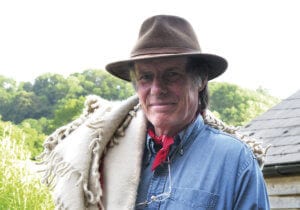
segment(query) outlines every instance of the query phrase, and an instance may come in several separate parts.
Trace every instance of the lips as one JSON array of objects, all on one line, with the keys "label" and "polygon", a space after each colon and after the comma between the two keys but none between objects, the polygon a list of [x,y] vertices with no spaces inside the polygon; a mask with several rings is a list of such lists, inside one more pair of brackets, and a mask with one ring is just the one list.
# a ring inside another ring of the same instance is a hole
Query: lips
[{"label": "lips", "polygon": [[174,105],[177,103],[173,102],[152,102],[148,104],[150,105],[148,106],[163,106]]},{"label": "lips", "polygon": [[161,102],[157,103],[151,103],[147,106],[151,109],[157,112],[164,112],[169,111],[174,108],[174,107],[176,104],[177,103],[169,102]]}]

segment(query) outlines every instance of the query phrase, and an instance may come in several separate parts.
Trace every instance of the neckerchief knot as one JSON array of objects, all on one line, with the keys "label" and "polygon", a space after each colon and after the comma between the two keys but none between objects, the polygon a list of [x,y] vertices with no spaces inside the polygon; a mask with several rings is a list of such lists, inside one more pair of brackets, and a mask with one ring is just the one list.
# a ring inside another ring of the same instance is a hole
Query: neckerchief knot
[{"label": "neckerchief knot", "polygon": [[174,143],[174,138],[166,135],[156,136],[153,130],[154,129],[149,128],[148,130],[148,134],[155,143],[156,144],[161,145],[162,147],[157,153],[153,162],[151,169],[153,172],[161,163],[165,162],[169,153],[171,145]]}]

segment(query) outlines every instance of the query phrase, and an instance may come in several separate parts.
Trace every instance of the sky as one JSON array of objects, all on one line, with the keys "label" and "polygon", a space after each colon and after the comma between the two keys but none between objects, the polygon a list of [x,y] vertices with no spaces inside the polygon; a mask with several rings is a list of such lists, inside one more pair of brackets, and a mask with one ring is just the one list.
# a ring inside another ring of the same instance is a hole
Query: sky
[{"label": "sky", "polygon": [[153,0],[149,1],[135,0],[110,0],[104,1],[96,0],[0,0],[0,75],[12,78],[18,81],[29,81],[33,82],[35,78],[44,73],[58,73],[66,76],[72,73],[79,72],[89,69],[104,69],[106,64],[120,60],[127,59],[138,35],[139,27],[145,19],[153,15],[162,14],[178,15],[188,20],[194,27],[203,53],[217,54],[227,59],[229,66],[224,75],[212,81],[229,82],[250,89],[264,88],[272,95],[283,99],[291,95],[300,89],[299,77],[300,67],[300,22],[299,4],[297,0],[212,0],[208,1],[200,0]]}]

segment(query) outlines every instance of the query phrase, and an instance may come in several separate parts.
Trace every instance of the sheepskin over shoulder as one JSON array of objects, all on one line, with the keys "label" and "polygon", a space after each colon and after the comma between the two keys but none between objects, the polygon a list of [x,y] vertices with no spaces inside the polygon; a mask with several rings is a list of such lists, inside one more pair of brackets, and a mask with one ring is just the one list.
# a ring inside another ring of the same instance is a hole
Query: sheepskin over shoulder
[{"label": "sheepskin over shoulder", "polygon": [[[139,107],[137,96],[133,96],[124,101],[114,102],[110,102],[97,96],[88,96],[85,105],[82,115],[77,119],[63,127],[59,128],[45,140],[44,147],[44,151],[39,157],[43,166],[43,175],[42,182],[54,188],[53,193],[56,209],[127,209],[133,209],[134,207],[139,180],[143,152],[144,148],[147,122],[143,113]],[[231,134],[247,144],[252,150],[256,157],[259,164],[262,168],[267,150],[267,148],[263,148],[261,143],[239,132],[237,128],[225,125],[222,121],[218,119],[207,109],[203,117],[205,123],[215,128]],[[103,168],[103,175],[99,171],[101,161],[104,161]],[[100,178],[104,181],[104,185],[100,186]]]}]

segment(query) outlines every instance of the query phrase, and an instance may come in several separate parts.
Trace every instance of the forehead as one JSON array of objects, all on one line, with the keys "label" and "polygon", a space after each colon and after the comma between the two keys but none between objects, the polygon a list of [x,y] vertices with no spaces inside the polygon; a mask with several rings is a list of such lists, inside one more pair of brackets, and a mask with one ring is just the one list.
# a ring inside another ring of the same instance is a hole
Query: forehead
[{"label": "forehead", "polygon": [[[162,70],[175,67],[182,68],[183,68],[186,66],[187,60],[186,58],[180,57],[178,58],[159,58],[155,59],[147,60],[136,61],[134,64],[136,70],[153,70],[155,69]],[[152,69],[149,69],[150,68]]]}]

